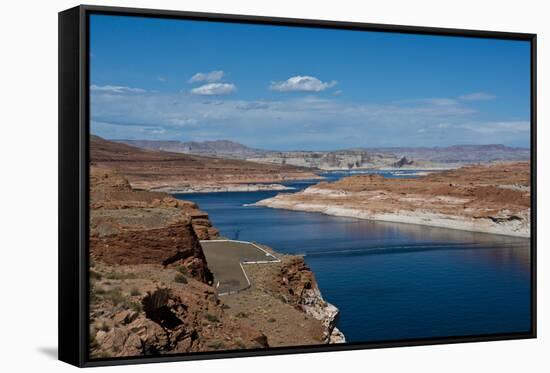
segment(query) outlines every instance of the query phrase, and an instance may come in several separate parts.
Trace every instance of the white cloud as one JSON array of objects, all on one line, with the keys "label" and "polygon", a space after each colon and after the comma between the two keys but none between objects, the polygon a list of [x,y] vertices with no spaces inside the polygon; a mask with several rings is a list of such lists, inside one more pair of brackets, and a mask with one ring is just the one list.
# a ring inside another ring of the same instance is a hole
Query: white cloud
[{"label": "white cloud", "polygon": [[236,91],[236,86],[231,83],[210,83],[193,89],[189,92],[196,95],[208,95],[206,96],[215,95],[222,95],[231,93]]},{"label": "white cloud", "polygon": [[468,94],[460,96],[459,95],[459,99],[466,101],[486,101],[495,99],[495,96],[484,92],[476,92]]},{"label": "white cloud", "polygon": [[520,117],[515,121],[506,119],[489,121],[477,118],[477,112],[460,103],[456,105],[441,105],[440,101],[422,100],[386,103],[350,102],[332,96],[322,97],[305,95],[293,96],[278,100],[241,100],[225,96],[223,101],[215,96],[205,96],[172,92],[139,94],[132,93],[112,94],[105,92],[94,92],[91,97],[92,132],[107,138],[132,138],[213,140],[231,138],[251,146],[287,149],[298,148],[317,149],[324,148],[328,149],[363,146],[427,146],[469,143],[499,143],[524,146],[529,141],[529,121]]},{"label": "white cloud", "polygon": [[431,98],[433,99],[428,99],[424,100],[426,103],[438,106],[452,106],[457,104],[457,101],[453,99],[445,98]]},{"label": "white cloud", "polygon": [[529,133],[530,129],[530,121],[500,121],[496,122],[485,122],[465,124],[460,127],[480,134],[500,134],[505,133],[514,134]]},{"label": "white cloud", "polygon": [[188,82],[190,83],[205,82],[212,83],[220,81],[223,77],[224,75],[224,71],[218,70],[214,71],[208,72],[201,72],[197,73],[190,78]]},{"label": "white cloud", "polygon": [[91,85],[90,88],[91,91],[99,92],[112,93],[143,93],[147,91],[145,89],[123,86],[105,85],[103,86]]},{"label": "white cloud", "polygon": [[338,81],[324,82],[315,77],[309,76],[295,76],[290,78],[285,81],[271,82],[270,89],[272,90],[284,92],[291,91],[297,91],[318,92],[323,91],[326,89],[333,87],[337,84]]},{"label": "white cloud", "polygon": [[242,110],[257,110],[268,109],[269,107],[269,103],[261,101],[249,101],[251,102],[246,102],[241,104],[237,104],[235,108]]}]

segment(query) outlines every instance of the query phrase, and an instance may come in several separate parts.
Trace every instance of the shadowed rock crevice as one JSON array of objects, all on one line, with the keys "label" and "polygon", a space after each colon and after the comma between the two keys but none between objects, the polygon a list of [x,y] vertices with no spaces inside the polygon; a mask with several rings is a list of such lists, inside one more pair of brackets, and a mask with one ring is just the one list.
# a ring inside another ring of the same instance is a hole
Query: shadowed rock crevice
[{"label": "shadowed rock crevice", "polygon": [[[183,323],[172,310],[169,304],[170,296],[170,289],[160,289],[152,293],[149,293],[143,298],[142,303],[146,317],[157,323],[166,329],[174,329]],[[180,304],[178,306],[186,311],[187,306]]]}]

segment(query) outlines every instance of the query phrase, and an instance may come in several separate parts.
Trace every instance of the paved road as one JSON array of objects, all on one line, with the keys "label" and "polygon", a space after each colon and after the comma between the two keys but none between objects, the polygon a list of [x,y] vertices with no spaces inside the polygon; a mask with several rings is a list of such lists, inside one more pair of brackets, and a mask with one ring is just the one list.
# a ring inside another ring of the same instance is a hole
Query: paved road
[{"label": "paved road", "polygon": [[251,243],[242,241],[220,240],[206,240],[201,242],[209,267],[214,275],[214,285],[218,287],[218,295],[224,295],[246,289],[251,285],[246,274],[242,263],[267,262],[278,262],[279,259],[264,251],[259,247]]}]

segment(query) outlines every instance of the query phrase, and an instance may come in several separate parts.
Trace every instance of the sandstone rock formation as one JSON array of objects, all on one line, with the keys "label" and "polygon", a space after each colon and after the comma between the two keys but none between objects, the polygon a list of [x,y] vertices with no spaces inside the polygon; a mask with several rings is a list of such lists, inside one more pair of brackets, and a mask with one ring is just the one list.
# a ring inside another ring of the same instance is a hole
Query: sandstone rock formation
[{"label": "sandstone rock formation", "polygon": [[208,215],[197,208],[195,204],[178,200],[166,194],[134,191],[126,180],[119,175],[102,169],[92,168],[90,176],[91,193],[90,198],[90,258],[109,264],[158,264],[167,265],[179,262],[190,270],[193,276],[205,282],[212,281],[212,275],[206,264],[206,260],[198,239],[206,239],[217,235],[217,230],[213,229],[208,219]]},{"label": "sandstone rock formation", "polygon": [[281,289],[281,293],[287,295],[289,303],[295,304],[299,307],[306,313],[321,321],[324,328],[323,342],[328,343],[344,343],[345,339],[344,335],[335,326],[339,312],[338,308],[324,300],[319,289],[313,273],[305,263],[302,257],[292,257],[286,261],[280,271],[277,281],[278,285]]},{"label": "sandstone rock formation", "polygon": [[[226,140],[194,142],[140,140],[116,140],[122,143],[150,150],[160,150],[180,153],[236,159],[243,159],[261,163],[266,163],[314,168],[325,170],[342,170],[376,168],[390,168],[413,167],[419,169],[445,169],[456,168],[469,164],[485,163],[497,161],[529,161],[531,151],[527,148],[520,148],[510,147],[498,144],[476,145],[456,145],[444,147],[400,147],[360,148],[324,151],[275,151],[251,148],[241,144]],[[408,162],[400,162],[404,157]]]},{"label": "sandstone rock formation", "polygon": [[185,283],[170,282],[170,277],[179,272],[174,269],[168,269],[157,265],[123,266],[109,266],[97,263],[92,269],[92,280],[93,286],[91,297],[90,353],[93,358],[152,355],[232,349],[261,348],[268,347],[267,338],[257,329],[243,325],[226,313],[223,304],[218,298],[213,288],[189,276]]},{"label": "sandstone rock formation", "polygon": [[332,183],[322,182],[308,188],[301,192],[292,194],[280,194],[272,198],[257,202],[257,205],[294,210],[321,212],[331,215],[416,224],[524,237],[530,237],[530,164],[525,162],[518,163],[499,163],[486,166],[468,166],[460,169],[434,173],[419,178],[409,179],[385,178],[379,175],[359,175],[344,178]]},{"label": "sandstone rock formation", "polygon": [[[243,183],[248,189],[254,184],[278,183],[291,180],[316,179],[323,179],[310,170],[303,168],[287,165],[262,164],[243,160],[218,158],[161,151],[140,149],[126,144],[109,141],[96,136],[90,136],[90,160],[92,165],[117,172],[126,178],[134,188],[146,190],[158,190],[180,192],[202,190],[223,191],[229,189],[233,186],[240,187]],[[274,188],[279,189],[281,185],[275,184]]]},{"label": "sandstone rock formation", "polygon": [[407,157],[403,157],[396,162],[392,164],[392,167],[399,168],[401,168],[405,166],[409,166],[414,164],[414,161],[410,160],[407,159]]},{"label": "sandstone rock formation", "polygon": [[[93,358],[151,355],[206,351],[259,348],[281,345],[292,345],[292,341],[281,340],[278,333],[264,332],[265,323],[279,331],[285,328],[292,332],[306,324],[308,328],[294,345],[339,342],[340,335],[333,324],[337,314],[336,308],[324,302],[314,281],[313,275],[303,263],[288,266],[287,277],[292,280],[285,286],[276,286],[270,299],[280,303],[278,318],[286,321],[280,327],[268,320],[258,323],[251,323],[241,317],[225,302],[218,298],[215,288],[211,286],[213,277],[199,241],[218,237],[218,231],[212,227],[208,215],[191,202],[178,200],[164,193],[135,190],[123,176],[104,168],[90,167],[90,354]],[[273,268],[274,272],[260,278],[266,283],[279,284],[278,269]],[[262,309],[252,309],[250,304],[244,304],[246,314],[266,312]],[[279,299],[287,297],[291,298],[288,304]],[[288,294],[299,294],[295,299]]]}]

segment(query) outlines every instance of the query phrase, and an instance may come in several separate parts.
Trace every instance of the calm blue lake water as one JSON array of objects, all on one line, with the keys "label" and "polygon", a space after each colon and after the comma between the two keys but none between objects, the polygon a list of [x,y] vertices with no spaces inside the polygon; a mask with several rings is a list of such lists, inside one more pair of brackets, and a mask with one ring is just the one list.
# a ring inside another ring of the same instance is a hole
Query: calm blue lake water
[{"label": "calm blue lake water", "polygon": [[[530,328],[530,255],[529,240],[503,236],[459,231],[405,224],[378,222],[328,216],[316,213],[287,211],[245,205],[273,196],[278,192],[195,193],[175,196],[197,202],[201,208],[209,213],[213,223],[225,237],[263,243],[282,253],[304,254],[307,263],[315,273],[323,296],[342,310],[338,325],[349,342],[385,341],[418,338],[473,335],[495,333],[529,332]],[[314,183],[305,181],[286,184],[300,190]],[[388,177],[413,177],[414,173],[382,173]],[[336,179],[348,173],[330,173],[328,179]]]}]

